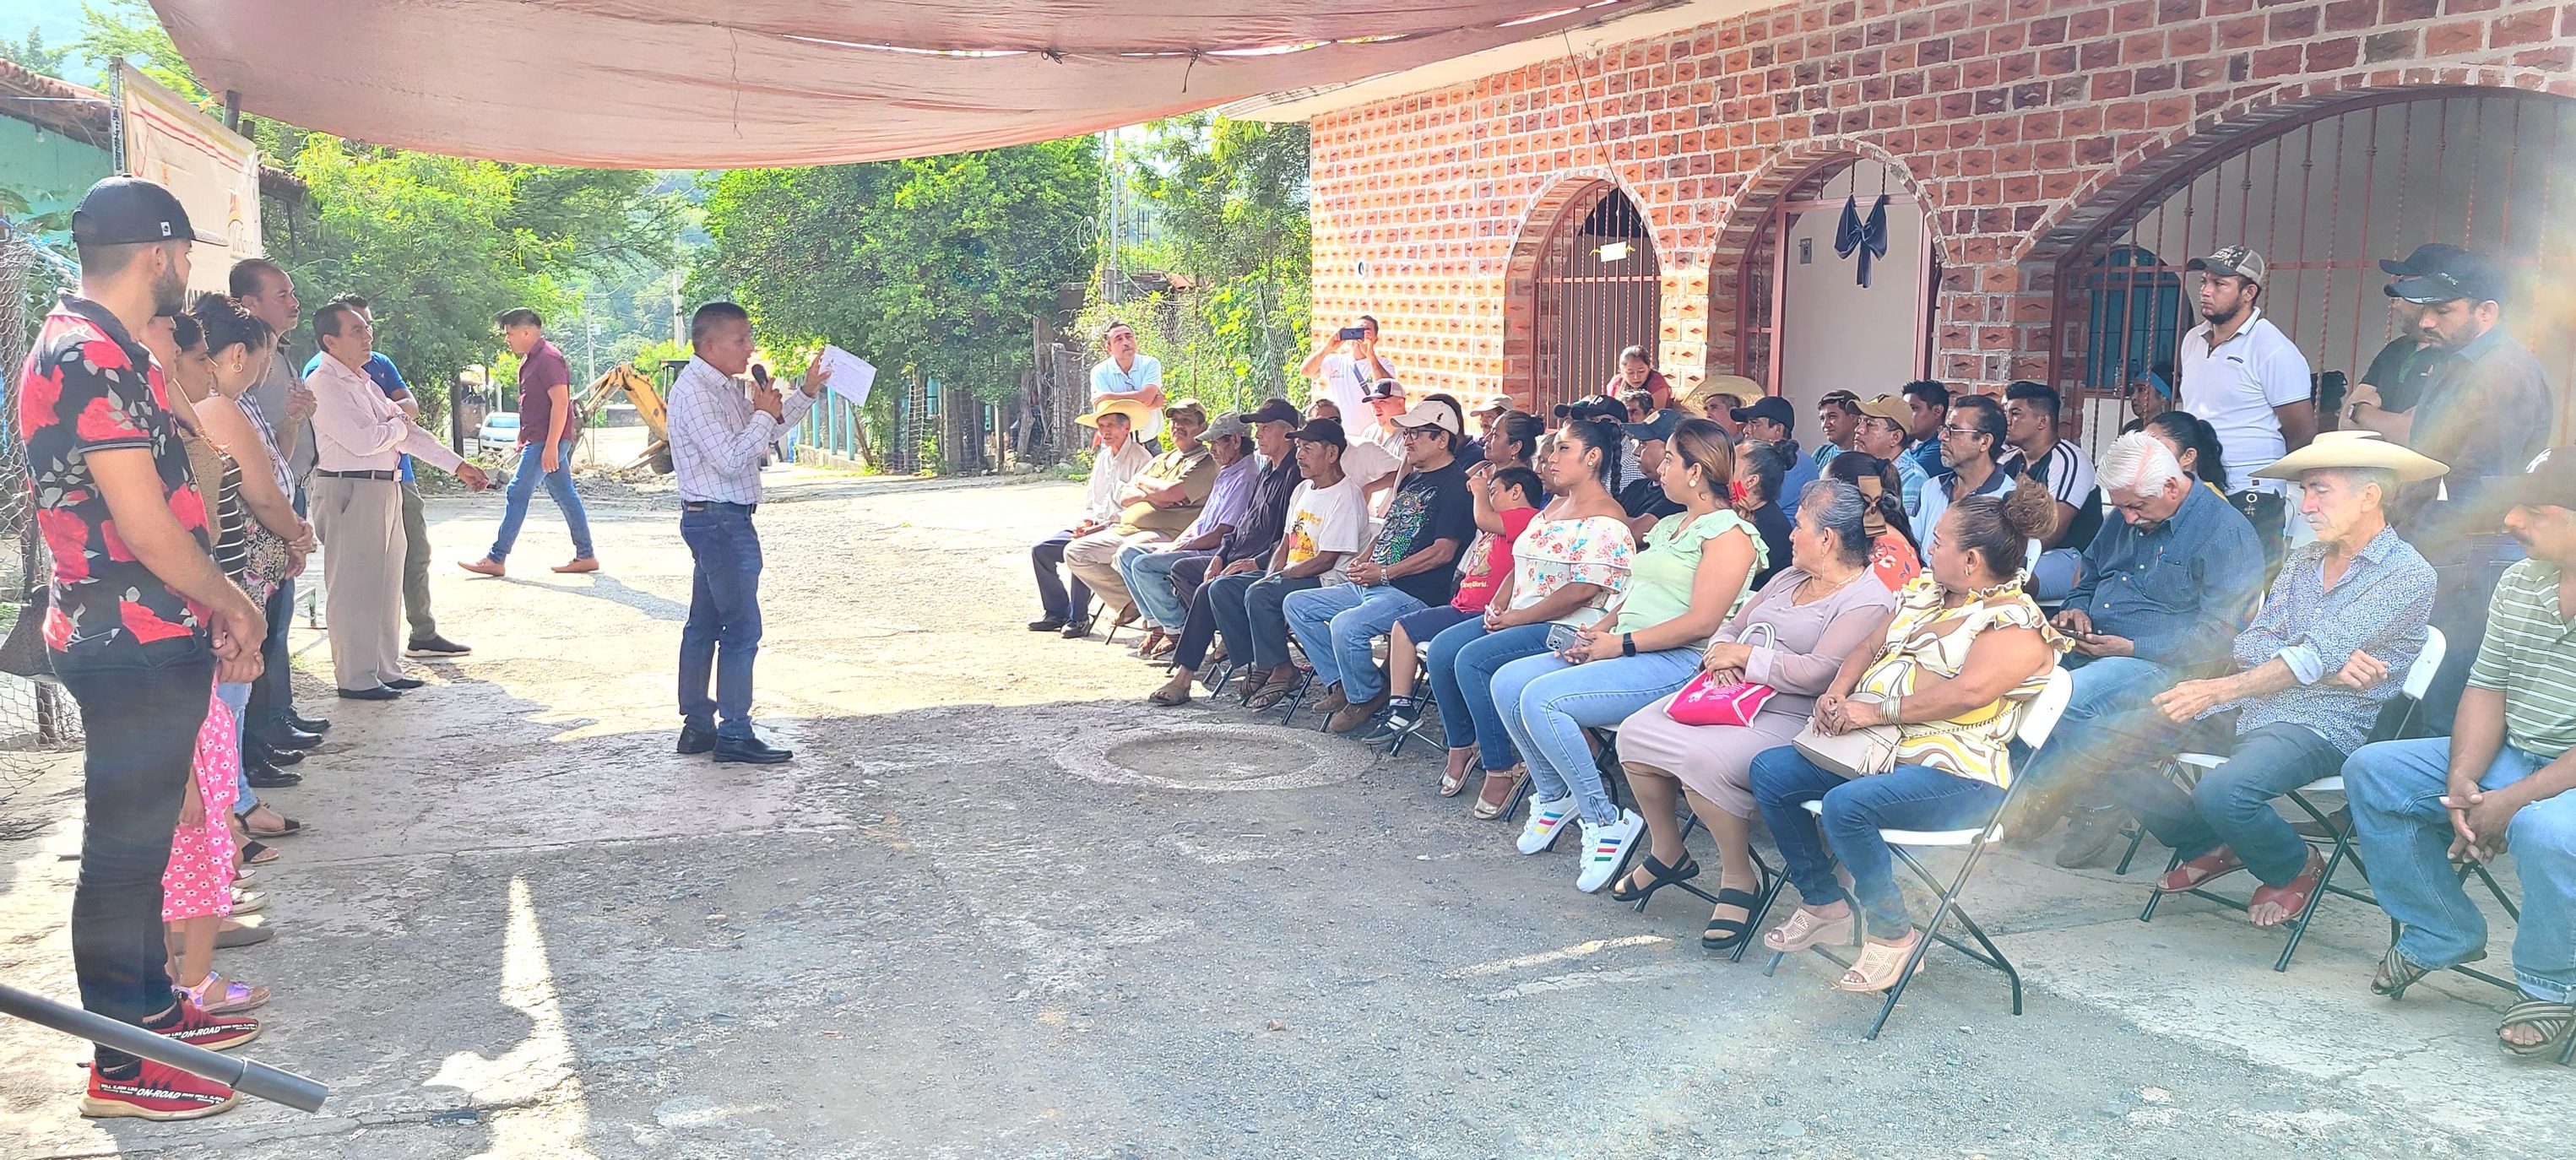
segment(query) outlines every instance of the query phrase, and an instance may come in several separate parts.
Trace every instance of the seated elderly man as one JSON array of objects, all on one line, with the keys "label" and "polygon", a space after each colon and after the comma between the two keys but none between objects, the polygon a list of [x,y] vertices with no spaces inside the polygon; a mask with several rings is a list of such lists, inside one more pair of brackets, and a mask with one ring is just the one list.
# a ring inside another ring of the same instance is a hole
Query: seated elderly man
[{"label": "seated elderly man", "polygon": [[1112,525],[1119,519],[1127,486],[1153,458],[1132,436],[1135,423],[1147,414],[1143,405],[1130,400],[1106,400],[1092,412],[1076,416],[1076,422],[1098,432],[1082,513],[1074,525],[1040,540],[1030,549],[1043,616],[1027,625],[1030,632],[1062,632],[1068,637],[1081,637],[1089,632],[1090,591],[1078,577],[1069,586],[1057,577],[1070,543]]},{"label": "seated elderly man", "polygon": [[2244,516],[2209,490],[2192,485],[2169,447],[2141,432],[2118,439],[2103,457],[2098,474],[2122,520],[2105,527],[2084,552],[2080,578],[2053,623],[2073,644],[2064,666],[2072,670],[2073,693],[2062,724],[2028,768],[2042,818],[2074,805],[2086,807],[2070,830],[2057,862],[2072,869],[2101,858],[2118,836],[2121,813],[2090,785],[2067,776],[2102,757],[2087,750],[2119,751],[2092,727],[2096,722],[2143,706],[2180,679],[2204,675],[2224,662],[2265,576],[2261,545]]},{"label": "seated elderly man", "polygon": [[1367,721],[1387,700],[1386,684],[1372,657],[1372,645],[1402,617],[1449,601],[1456,591],[1456,560],[1475,534],[1474,501],[1467,486],[1467,466],[1455,457],[1463,435],[1455,408],[1428,398],[1392,420],[1407,451],[1407,464],[1381,530],[1359,557],[1348,565],[1343,582],[1287,595],[1283,607],[1287,622],[1324,688],[1314,711],[1330,715],[1329,727],[1344,733]]},{"label": "seated elderly man", "polygon": [[[2110,763],[2111,787],[2151,832],[2184,860],[2157,884],[2163,892],[2187,891],[2242,869],[2262,880],[2247,909],[2255,926],[2275,926],[2298,917],[2319,888],[2326,863],[2269,803],[2281,795],[2340,771],[2348,754],[2361,747],[2421,650],[2437,587],[2432,567],[2390,527],[2388,512],[2400,484],[2440,477],[2445,466],[2370,433],[2328,433],[2254,475],[2296,483],[2302,512],[2318,539],[2291,552],[2260,611],[2234,644],[2228,674],[2183,682],[2156,696],[2151,707],[2115,717],[2100,727],[2105,736],[2132,740],[2089,750]],[[2228,755],[2186,793],[2143,758],[2182,750]]]},{"label": "seated elderly man", "polygon": [[1147,659],[1157,659],[1167,651],[1186,619],[1187,607],[1171,576],[1180,561],[1212,555],[1235,526],[1241,522],[1251,502],[1259,469],[1249,428],[1242,415],[1226,414],[1213,420],[1199,439],[1207,446],[1217,468],[1214,484],[1196,520],[1171,540],[1131,539],[1118,552],[1113,564],[1122,588],[1131,598],[1151,631],[1137,653]]},{"label": "seated elderly man", "polygon": [[1353,557],[1368,543],[1369,511],[1359,482],[1343,473],[1339,465],[1346,445],[1342,425],[1331,419],[1314,419],[1292,435],[1303,480],[1291,497],[1282,534],[1269,559],[1266,572],[1242,584],[1238,576],[1211,583],[1213,612],[1230,657],[1248,661],[1253,668],[1246,679],[1256,689],[1247,704],[1254,709],[1266,708],[1283,698],[1295,682],[1284,604],[1288,596],[1344,580]]},{"label": "seated elderly man", "polygon": [[[1195,400],[1182,400],[1165,407],[1162,413],[1173,439],[1171,448],[1154,457],[1120,494],[1121,508],[1117,522],[1072,540],[1063,551],[1064,561],[1078,583],[1096,593],[1122,626],[1134,618],[1135,603],[1114,565],[1118,552],[1129,545],[1167,541],[1196,521],[1213,489],[1219,468],[1202,438],[1208,423],[1204,407]],[[1085,619],[1067,624],[1066,637],[1086,635],[1091,625]]]},{"label": "seated elderly man", "polygon": [[1218,627],[1217,608],[1243,609],[1246,589],[1261,577],[1286,527],[1290,504],[1304,478],[1291,438],[1301,415],[1286,399],[1273,398],[1241,418],[1251,427],[1261,467],[1244,517],[1230,529],[1212,556],[1181,560],[1170,572],[1176,590],[1187,590],[1187,612],[1177,633],[1172,679],[1148,697],[1149,703],[1169,707],[1188,704],[1193,679],[1208,660]]},{"label": "seated elderly man", "polygon": [[2489,862],[2510,847],[2524,896],[2510,962],[2525,1000],[2506,1011],[2497,1032],[2502,1047],[2515,1055],[2555,1054],[2576,1030],[2576,840],[2576,683],[2576,632],[2568,618],[2576,603],[2576,447],[2548,451],[2528,474],[2496,481],[2486,496],[2511,505],[2501,520],[2527,557],[2506,569],[2490,603],[2490,617],[2449,737],[2383,742],[2362,747],[2342,767],[2360,850],[2375,896],[2400,929],[2371,986],[2393,1000],[2428,974],[2486,956],[2486,920],[2465,893],[2456,863]]}]

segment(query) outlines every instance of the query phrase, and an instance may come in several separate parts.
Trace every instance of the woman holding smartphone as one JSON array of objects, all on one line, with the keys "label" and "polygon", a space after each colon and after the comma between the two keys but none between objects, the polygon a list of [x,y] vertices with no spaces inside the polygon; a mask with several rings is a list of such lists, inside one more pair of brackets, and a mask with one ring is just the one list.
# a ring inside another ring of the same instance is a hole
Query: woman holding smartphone
[{"label": "woman holding smartphone", "polygon": [[1605,420],[1570,422],[1540,456],[1539,464],[1555,497],[1512,543],[1512,570],[1500,578],[1482,617],[1457,624],[1436,635],[1427,649],[1427,666],[1449,750],[1441,791],[1447,796],[1462,790],[1474,761],[1486,771],[1473,816],[1485,820],[1501,817],[1510,806],[1523,774],[1493,695],[1494,673],[1509,662],[1547,652],[1550,631],[1599,621],[1604,606],[1627,586],[1634,542],[1615,494],[1620,432],[1617,423]]}]

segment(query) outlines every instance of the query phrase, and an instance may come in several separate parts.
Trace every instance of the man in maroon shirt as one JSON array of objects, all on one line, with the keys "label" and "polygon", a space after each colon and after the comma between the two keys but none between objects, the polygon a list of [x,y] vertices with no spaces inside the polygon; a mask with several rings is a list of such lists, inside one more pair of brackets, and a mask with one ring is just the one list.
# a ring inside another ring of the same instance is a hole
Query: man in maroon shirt
[{"label": "man in maroon shirt", "polygon": [[493,546],[484,558],[459,563],[467,571],[495,577],[505,574],[505,561],[522,527],[536,484],[541,479],[565,519],[575,554],[570,562],[552,568],[556,573],[584,573],[598,570],[586,514],[571,478],[571,455],[580,420],[571,406],[569,366],[561,352],[543,337],[541,318],[535,310],[520,306],[495,316],[508,348],[518,356],[520,462],[508,485],[506,508]]}]

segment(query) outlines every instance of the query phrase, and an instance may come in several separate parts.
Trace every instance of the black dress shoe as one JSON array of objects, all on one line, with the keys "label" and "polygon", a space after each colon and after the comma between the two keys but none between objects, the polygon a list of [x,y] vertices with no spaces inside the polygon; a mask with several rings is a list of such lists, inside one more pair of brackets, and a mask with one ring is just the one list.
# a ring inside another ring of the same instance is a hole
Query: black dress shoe
[{"label": "black dress shoe", "polygon": [[1061,630],[1065,624],[1063,620],[1051,617],[1046,617],[1028,623],[1027,628],[1034,632],[1056,632]]},{"label": "black dress shoe", "polygon": [[327,733],[331,727],[331,722],[326,719],[310,718],[289,711],[282,715],[281,719],[301,731],[317,734]]},{"label": "black dress shoe", "polygon": [[1078,639],[1087,637],[1091,631],[1093,621],[1086,618],[1068,621],[1060,632],[1061,636],[1067,639]]},{"label": "black dress shoe", "polygon": [[255,788],[264,789],[292,787],[304,780],[301,774],[281,769],[266,762],[253,759],[245,762],[245,774],[247,782]]},{"label": "black dress shoe", "polygon": [[401,694],[398,690],[382,685],[366,689],[336,689],[336,695],[343,699],[373,701],[387,701],[400,698]]},{"label": "black dress shoe", "polygon": [[273,724],[267,728],[255,731],[252,735],[256,742],[273,750],[304,750],[318,747],[324,741],[320,734],[305,731],[281,724]]},{"label": "black dress shoe", "polygon": [[387,687],[397,690],[408,690],[422,687],[427,683],[420,678],[401,677],[386,679],[384,683]]},{"label": "black dress shoe", "polygon": [[303,752],[262,747],[256,747],[245,756],[281,768],[300,763],[306,756]]},{"label": "black dress shoe", "polygon": [[714,760],[719,763],[777,764],[791,760],[793,751],[772,747],[755,737],[742,740],[717,738],[713,746]]},{"label": "black dress shoe", "polygon": [[718,746],[718,738],[714,732],[684,725],[676,746],[676,752],[682,755],[696,755],[708,753]]},{"label": "black dress shoe", "polygon": [[425,638],[414,638],[406,646],[405,655],[417,658],[439,658],[465,655],[471,652],[470,647],[448,640],[442,636],[433,635]]}]

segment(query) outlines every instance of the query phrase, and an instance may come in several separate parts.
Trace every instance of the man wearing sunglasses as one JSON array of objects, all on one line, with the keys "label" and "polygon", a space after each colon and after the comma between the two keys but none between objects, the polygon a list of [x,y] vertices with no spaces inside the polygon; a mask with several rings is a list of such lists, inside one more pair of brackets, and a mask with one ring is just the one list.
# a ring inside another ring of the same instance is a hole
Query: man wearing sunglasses
[{"label": "man wearing sunglasses", "polygon": [[[2451,247],[2424,247],[2399,266],[2384,291],[2412,313],[2416,341],[2452,357],[2425,386],[2405,439],[2414,449],[2452,467],[2437,485],[2417,485],[2404,496],[2397,513],[2406,536],[2435,567],[2440,584],[2433,624],[2455,643],[2482,639],[2490,598],[2504,570],[2523,556],[2510,537],[2498,533],[2479,505],[2488,492],[2524,472],[2555,428],[2554,399],[2543,365],[2502,324],[2503,300],[2510,295],[2504,273],[2485,255]],[[2469,648],[2453,648],[2423,702],[2425,725],[2436,732],[2448,732],[2473,659]],[[2379,414],[2378,400],[2365,397],[2354,407],[2365,422]]]}]

